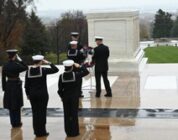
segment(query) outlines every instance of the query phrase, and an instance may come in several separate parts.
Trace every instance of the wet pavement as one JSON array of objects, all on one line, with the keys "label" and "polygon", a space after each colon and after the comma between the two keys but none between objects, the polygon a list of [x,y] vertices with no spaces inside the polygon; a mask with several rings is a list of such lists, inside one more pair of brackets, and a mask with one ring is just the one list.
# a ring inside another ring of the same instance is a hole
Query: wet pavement
[{"label": "wet pavement", "polygon": [[[64,70],[60,66],[60,72],[54,75],[48,76],[49,97],[48,112],[48,120],[47,127],[50,133],[49,138],[41,138],[41,140],[114,140],[154,140],[152,139],[161,140],[177,140],[178,136],[178,82],[178,64],[157,64],[155,65],[147,65],[144,71],[138,75],[133,73],[127,74],[122,74],[115,76],[109,76],[109,79],[112,86],[113,94],[113,98],[105,98],[104,96],[105,92],[103,87],[101,98],[95,98],[95,85],[94,78],[91,78],[90,75],[83,80],[83,92],[85,97],[80,100],[80,109],[79,113],[80,121],[80,128],[81,136],[74,138],[66,138],[63,128],[63,114],[62,103],[57,93],[57,85],[59,74]],[[24,126],[20,129],[11,129],[9,124],[8,111],[3,109],[0,109],[0,140],[31,140],[35,139],[33,134],[31,118],[31,111],[29,102],[24,94],[24,107],[22,110],[23,122]],[[0,103],[2,108],[2,91],[0,91]],[[24,73],[21,77],[24,82]]]},{"label": "wet pavement", "polygon": [[0,118],[0,125],[1,123],[0,132],[0,139],[5,140],[177,140],[178,136],[178,121],[174,119],[132,119],[110,118],[80,118],[80,136],[73,138],[67,138],[63,130],[63,119],[61,118],[48,118],[47,128],[50,133],[50,137],[35,138],[33,134],[33,131],[31,125],[31,118],[25,117],[23,120],[24,124],[22,128],[20,129],[12,129],[8,124],[7,126],[8,119],[6,118]]}]

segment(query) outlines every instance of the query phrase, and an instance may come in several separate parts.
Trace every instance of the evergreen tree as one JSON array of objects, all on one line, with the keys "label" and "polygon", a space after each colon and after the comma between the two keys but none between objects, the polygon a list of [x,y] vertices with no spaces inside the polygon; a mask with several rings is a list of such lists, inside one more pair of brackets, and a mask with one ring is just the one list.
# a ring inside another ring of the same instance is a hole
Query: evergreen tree
[{"label": "evergreen tree", "polygon": [[153,37],[155,38],[170,37],[171,30],[173,26],[173,20],[171,19],[172,15],[170,13],[166,12],[165,12],[162,10],[160,8],[155,16],[154,26],[153,31]]},{"label": "evergreen tree", "polygon": [[36,12],[32,11],[31,14],[28,19],[26,28],[24,34],[22,46],[22,54],[28,56],[28,55],[39,54],[45,55],[45,54],[48,49],[49,44],[48,43],[48,39],[46,29],[45,27],[39,18],[35,13]]},{"label": "evergreen tree", "polygon": [[171,37],[178,37],[178,17],[177,17],[174,23],[174,25],[171,31]]}]

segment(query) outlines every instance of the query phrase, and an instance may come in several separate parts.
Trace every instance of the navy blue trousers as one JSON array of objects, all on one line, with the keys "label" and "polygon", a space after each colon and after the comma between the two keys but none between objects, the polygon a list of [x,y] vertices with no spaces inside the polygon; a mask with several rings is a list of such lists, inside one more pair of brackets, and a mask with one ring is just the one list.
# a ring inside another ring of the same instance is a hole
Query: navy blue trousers
[{"label": "navy blue trousers", "polygon": [[18,110],[9,110],[10,118],[10,120],[12,127],[19,127],[21,124],[21,109],[16,109]]}]

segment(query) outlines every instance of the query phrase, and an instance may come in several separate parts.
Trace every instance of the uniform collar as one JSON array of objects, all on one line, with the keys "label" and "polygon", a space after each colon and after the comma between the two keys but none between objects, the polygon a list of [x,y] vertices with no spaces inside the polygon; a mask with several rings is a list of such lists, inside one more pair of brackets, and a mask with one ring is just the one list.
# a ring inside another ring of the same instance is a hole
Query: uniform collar
[{"label": "uniform collar", "polygon": [[[76,77],[74,71],[73,73],[72,71],[68,73],[63,73],[62,76],[62,83],[66,83],[75,82],[76,81]],[[65,74],[69,75],[70,73],[71,75],[69,76],[72,76],[68,79],[65,79],[65,75],[66,76]]]},{"label": "uniform collar", "polygon": [[[42,77],[42,67],[30,67],[28,71],[28,78],[37,78]],[[31,74],[31,69],[37,69],[38,68],[39,69],[39,73],[34,75]]]},{"label": "uniform collar", "polygon": [[[68,56],[77,56],[78,50],[78,49],[69,49],[68,54]],[[76,51],[74,52],[76,53],[70,53],[71,51],[72,50]]]}]

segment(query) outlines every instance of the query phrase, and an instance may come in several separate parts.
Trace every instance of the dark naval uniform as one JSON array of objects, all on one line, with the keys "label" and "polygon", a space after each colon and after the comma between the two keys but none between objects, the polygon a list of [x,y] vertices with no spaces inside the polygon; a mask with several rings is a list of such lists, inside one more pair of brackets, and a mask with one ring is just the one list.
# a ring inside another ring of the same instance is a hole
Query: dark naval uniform
[{"label": "dark naval uniform", "polygon": [[110,84],[108,78],[108,59],[110,54],[109,49],[108,47],[102,44],[98,46],[94,49],[94,54],[92,60],[94,64],[95,62],[95,71],[96,87],[96,97],[100,97],[101,89],[101,75],[103,78],[105,87],[107,94],[105,95],[112,96],[112,92],[110,86]]},{"label": "dark naval uniform", "polygon": [[77,81],[81,79],[85,76],[89,74],[89,72],[86,68],[82,67],[81,66],[80,71],[75,72],[71,71],[69,72],[65,72],[61,75],[60,76],[58,86],[59,88],[58,93],[62,99],[63,103],[64,113],[64,115],[65,131],[68,137],[73,137],[79,135],[79,131],[78,114],[79,100],[78,96]]},{"label": "dark naval uniform", "polygon": [[22,62],[19,62],[11,60],[3,66],[2,71],[2,88],[4,92],[4,97],[3,102],[4,108],[9,109],[10,113],[10,119],[12,127],[18,127],[22,125],[21,122],[21,108],[23,105],[23,97],[22,86],[22,82],[19,77],[19,74],[22,72],[27,70],[28,68],[29,67]]},{"label": "dark naval uniform", "polygon": [[48,97],[47,82],[46,84],[47,79],[47,75],[50,74],[56,73],[59,71],[57,67],[55,65],[51,64],[50,63],[51,68],[37,67],[32,67],[27,71],[26,76],[25,85],[26,93],[30,101],[32,107],[33,119],[33,124],[34,132],[36,136],[43,136],[47,133],[46,130],[46,114],[48,101],[49,95]]},{"label": "dark naval uniform", "polygon": [[[77,49],[69,49],[67,55],[68,59],[72,60],[76,63],[80,64],[80,65],[84,63],[86,56],[84,53]],[[78,87],[77,85],[79,96],[82,95],[82,78],[78,80]],[[74,67],[74,71],[78,71],[80,69],[75,69]]]},{"label": "dark naval uniform", "polygon": [[76,63],[81,64],[85,61],[86,55],[81,51],[77,49],[74,49],[70,48],[67,53],[67,55],[68,59],[72,60]]}]

